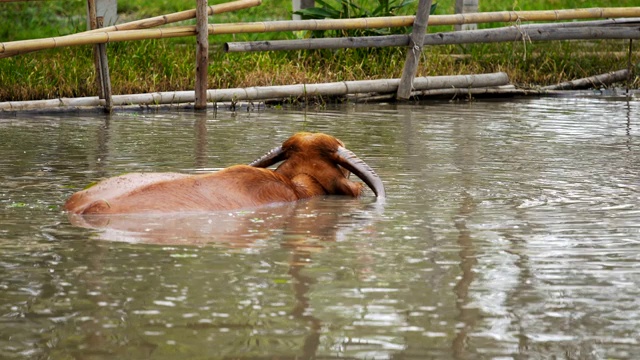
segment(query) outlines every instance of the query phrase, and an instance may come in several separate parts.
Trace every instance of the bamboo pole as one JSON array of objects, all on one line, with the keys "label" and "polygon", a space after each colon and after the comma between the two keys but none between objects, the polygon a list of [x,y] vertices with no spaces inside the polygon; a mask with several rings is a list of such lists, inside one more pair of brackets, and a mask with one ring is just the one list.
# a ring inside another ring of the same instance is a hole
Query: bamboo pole
[{"label": "bamboo pole", "polygon": [[416,14],[412,32],[409,38],[409,42],[407,54],[400,83],[398,87],[396,98],[402,100],[409,99],[412,88],[413,80],[416,74],[419,62],[423,49],[423,41],[426,33],[432,0],[420,0]]},{"label": "bamboo pole", "polygon": [[[197,9],[192,9],[179,12],[129,22],[108,27],[98,30],[89,31],[87,32],[108,31],[132,30],[141,29],[145,29],[182,21],[197,18]],[[251,7],[259,6],[262,0],[239,0],[215,5],[207,6],[207,14],[210,15],[234,11]]]},{"label": "bamboo pole", "polygon": [[[94,64],[96,72],[96,79],[99,90],[99,98],[105,99],[105,106],[104,108],[106,112],[111,112],[112,104],[112,97],[110,79],[108,67],[108,61],[106,51],[106,44],[94,44]],[[89,21],[89,25],[91,29],[97,29],[102,27],[104,19],[96,16],[96,0],[87,0],[87,5]]]},{"label": "bamboo pole", "polygon": [[[628,7],[626,8],[601,8],[575,9],[548,11],[528,11],[516,12],[512,11],[477,13],[449,15],[433,15],[429,17],[429,26],[475,23],[502,22],[529,21],[550,21],[607,18],[627,18],[640,17],[640,7]],[[390,17],[380,17],[349,19],[336,19],[262,22],[218,24],[210,26],[210,34],[250,33],[288,31],[317,30],[341,30],[371,28],[404,27],[413,25],[414,16],[394,16]]]},{"label": "bamboo pole", "polygon": [[[97,44],[97,52],[99,61],[100,79],[101,81],[103,98],[105,99],[105,111],[109,113],[112,111],[112,92],[109,69],[108,65],[108,61],[106,49],[106,44]],[[97,26],[102,27],[104,23],[104,17],[97,17]]]},{"label": "bamboo pole", "polygon": [[[440,45],[520,41],[524,40],[531,41],[606,39],[636,39],[640,37],[640,26],[631,27],[627,26],[605,27],[539,27],[526,27],[511,26],[501,28],[480,30],[426,34],[424,38],[424,45]],[[228,52],[243,52],[293,50],[326,49],[407,46],[409,42],[409,35],[391,35],[387,36],[305,39],[245,42],[229,42],[224,44],[224,50]]]},{"label": "bamboo pole", "polygon": [[[105,42],[126,41],[188,36],[195,36],[195,26],[182,26],[173,28],[114,31],[108,32],[102,31],[88,34],[82,33],[51,38],[26,40],[0,43],[0,58],[14,55],[23,52],[69,46],[84,45]],[[209,25],[209,35],[224,34],[253,33],[287,31],[351,29],[399,27],[412,26],[414,16],[396,16],[388,17],[345,19],[283,21],[221,24]],[[601,8],[545,11],[503,12],[430,16],[429,25],[452,25],[460,23],[510,22],[518,20],[523,21],[542,21],[569,20],[610,17],[617,18],[640,17],[640,7],[631,7],[627,8]]]},{"label": "bamboo pole", "polygon": [[621,39],[640,38],[640,26],[630,27],[612,27],[608,28],[596,27],[556,28],[535,28],[529,29],[516,26],[512,26],[504,28],[468,31],[462,32],[450,32],[430,35],[425,38],[425,45],[432,45],[457,44],[523,41],[578,40],[599,39]]},{"label": "bamboo pole", "polygon": [[640,7],[615,7],[610,8],[593,8],[571,9],[532,11],[509,11],[461,14],[449,15],[435,15],[431,17],[430,25],[452,25],[493,22],[538,21],[552,21],[605,18],[623,18],[640,16]]},{"label": "bamboo pole", "polygon": [[[412,91],[411,97],[443,97],[445,96],[454,98],[461,97],[469,98],[476,96],[505,97],[539,95],[554,95],[561,92],[533,89],[519,89],[512,85],[504,85],[504,86],[469,88],[432,89],[426,90]],[[394,94],[371,95],[369,94],[356,94],[347,98],[356,102],[383,101],[394,99]]]},{"label": "bamboo pole", "polygon": [[[68,38],[84,37],[89,34],[131,30],[142,30],[167,24],[192,19],[196,17],[196,9],[186,10],[187,11],[178,12],[130,22],[99,29],[98,28],[87,31],[54,38],[27,40],[20,41],[26,44],[25,49],[3,51],[3,44],[0,43],[0,58],[8,57],[44,49],[59,47],[51,44],[51,42],[71,45],[59,45],[62,46],[86,45],[83,43],[79,43],[72,41],[66,42],[60,38]],[[218,14],[247,8],[260,5],[262,0],[240,0],[216,5],[208,6],[207,15]],[[167,36],[158,36],[153,33],[142,33],[142,38],[133,38],[130,40],[139,40],[181,36],[191,36],[191,33],[180,35],[175,35],[185,30],[183,28],[176,32],[166,32]],[[48,40],[42,42],[30,43],[37,40]],[[195,25],[192,33],[195,35]],[[128,40],[115,40],[113,41],[129,41]],[[88,37],[87,40],[97,38]]]},{"label": "bamboo pole", "polygon": [[521,28],[529,29],[534,28],[543,28],[552,27],[556,28],[579,27],[602,26],[606,27],[617,26],[627,26],[640,25],[640,16],[635,18],[617,18],[602,20],[582,21],[560,22],[525,24],[517,25]]},{"label": "bamboo pole", "polygon": [[[101,70],[99,52],[98,44],[93,45],[93,57],[94,65],[96,73],[96,84],[99,90],[99,97],[104,99],[104,82],[102,77],[103,75]],[[97,23],[97,14],[95,0],[87,0],[87,11],[89,26],[90,29],[93,30],[98,28]]]},{"label": "bamboo pole", "polygon": [[[187,26],[162,29],[154,29],[132,30],[109,32],[99,32],[77,35],[79,36],[69,36],[27,40],[0,43],[0,58],[14,55],[17,53],[71,46],[88,45],[93,44],[114,42],[140,40],[193,36],[195,35],[195,26]],[[8,56],[2,56],[4,52]]]},{"label": "bamboo pole", "polygon": [[[211,89],[207,91],[208,100],[212,102],[277,99],[286,99],[294,97],[315,96],[343,96],[347,94],[368,93],[396,93],[400,79],[382,79],[380,80],[369,80],[351,81],[317,84],[305,84],[278,86],[222,89]],[[414,89],[421,90],[451,88],[474,88],[506,85],[509,81],[508,77],[504,72],[484,74],[444,76],[418,77],[414,79]],[[115,106],[137,105],[151,105],[193,103],[195,99],[195,91],[178,91],[176,92],[164,92],[124,95],[113,95],[113,102]],[[67,107],[88,107],[103,106],[105,102],[97,97],[84,97],[80,98],[64,98],[48,100],[9,102],[0,102],[0,111],[12,111]]]},{"label": "bamboo pole", "polygon": [[[366,48],[408,46],[409,42],[409,35],[390,35],[388,36],[345,37],[335,38],[318,38],[306,39],[284,40],[252,41],[246,42],[228,42],[223,44],[223,50],[226,52],[250,52],[271,51],[294,50],[329,49],[356,48]],[[427,33],[426,37],[430,36]]]},{"label": "bamboo pole", "polygon": [[206,110],[207,104],[208,67],[208,51],[209,47],[208,38],[208,14],[207,10],[208,6],[208,0],[197,0],[197,33],[196,37],[197,41],[196,60],[195,100],[195,110]]},{"label": "bamboo pole", "polygon": [[631,72],[628,68],[620,70],[574,80],[565,82],[559,84],[542,87],[543,90],[557,90],[580,89],[595,87],[606,86],[613,83],[625,81]]}]

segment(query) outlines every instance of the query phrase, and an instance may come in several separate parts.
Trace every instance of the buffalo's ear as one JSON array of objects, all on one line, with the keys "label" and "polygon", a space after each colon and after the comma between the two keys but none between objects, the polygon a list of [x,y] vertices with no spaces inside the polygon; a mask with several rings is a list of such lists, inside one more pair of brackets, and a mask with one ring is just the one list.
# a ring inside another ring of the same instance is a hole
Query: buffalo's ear
[{"label": "buffalo's ear", "polygon": [[266,154],[250,163],[249,166],[264,168],[268,167],[281,161],[285,160],[285,153],[282,147],[283,146],[279,146],[266,153]]},{"label": "buffalo's ear", "polygon": [[336,158],[335,159],[336,163],[350,171],[367,184],[369,187],[376,195],[380,199],[384,199],[386,195],[383,183],[378,175],[364,161],[360,159],[351,151],[341,146],[339,146],[335,154]]}]

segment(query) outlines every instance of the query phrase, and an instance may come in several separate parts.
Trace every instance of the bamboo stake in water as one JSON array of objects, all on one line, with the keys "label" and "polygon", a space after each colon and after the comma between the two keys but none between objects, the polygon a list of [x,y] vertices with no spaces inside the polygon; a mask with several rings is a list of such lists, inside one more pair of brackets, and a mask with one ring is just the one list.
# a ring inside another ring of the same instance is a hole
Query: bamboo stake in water
[{"label": "bamboo stake in water", "polygon": [[620,70],[588,77],[565,82],[559,84],[542,87],[543,90],[557,90],[582,89],[609,85],[613,83],[625,81],[631,72],[627,69]]},{"label": "bamboo stake in water", "polygon": [[[108,61],[106,51],[106,44],[94,44],[94,64],[96,72],[96,79],[99,90],[99,97],[105,100],[105,106],[104,108],[106,112],[111,112],[112,104],[112,99],[110,77],[108,67]],[[102,27],[104,19],[96,16],[96,0],[87,0],[87,5],[89,20],[89,25],[91,29],[97,29]]]},{"label": "bamboo stake in water", "polygon": [[[112,111],[112,89],[110,79],[110,75],[109,71],[107,54],[106,49],[106,44],[97,44],[98,55],[100,68],[102,87],[103,98],[105,99],[105,111],[109,113]],[[102,27],[104,23],[104,17],[97,17],[97,26]]]},{"label": "bamboo stake in water", "polygon": [[208,40],[208,16],[207,12],[208,4],[208,0],[197,0],[196,19],[197,17],[197,33],[196,37],[197,41],[196,60],[195,100],[195,110],[206,110],[207,102],[208,68],[208,51],[209,47]]},{"label": "bamboo stake in water", "polygon": [[[100,64],[98,44],[93,45],[93,55],[94,65],[96,72],[96,83],[98,87],[99,95],[100,98],[104,98],[104,91],[102,75]],[[89,26],[90,29],[93,30],[97,29],[97,22],[96,5],[95,0],[87,0],[87,10]]]},{"label": "bamboo stake in water", "polygon": [[420,0],[413,27],[412,33],[410,37],[409,45],[401,79],[397,92],[397,99],[404,100],[408,99],[410,96],[414,78],[416,74],[423,47],[423,42],[426,32],[432,0]]}]

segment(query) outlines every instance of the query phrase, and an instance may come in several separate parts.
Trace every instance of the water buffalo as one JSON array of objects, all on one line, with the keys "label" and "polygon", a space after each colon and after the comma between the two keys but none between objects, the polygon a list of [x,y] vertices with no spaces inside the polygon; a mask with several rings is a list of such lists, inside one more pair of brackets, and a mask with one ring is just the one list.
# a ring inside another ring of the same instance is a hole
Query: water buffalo
[{"label": "water buffalo", "polygon": [[[354,197],[360,196],[363,185],[348,178],[350,172],[364,181],[380,200],[385,198],[385,191],[381,179],[370,167],[345,147],[341,141],[332,136],[320,133],[303,133],[296,134],[260,158],[247,165],[236,165],[213,173],[192,175],[175,173],[131,173],[103,180],[84,190],[74,193],[65,204],[64,209],[73,214],[169,213],[174,212],[232,210],[300,200],[320,195],[344,195]],[[282,162],[274,171],[266,167]]]}]

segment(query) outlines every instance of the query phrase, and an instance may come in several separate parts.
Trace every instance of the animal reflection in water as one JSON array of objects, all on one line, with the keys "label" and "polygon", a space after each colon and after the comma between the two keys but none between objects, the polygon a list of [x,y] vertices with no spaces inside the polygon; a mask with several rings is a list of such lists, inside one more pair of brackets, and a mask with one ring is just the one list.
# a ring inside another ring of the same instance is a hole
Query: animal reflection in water
[{"label": "animal reflection in water", "polygon": [[[321,195],[344,195],[359,198],[363,187],[361,183],[351,181],[348,177],[351,172],[364,181],[380,200],[385,198],[385,191],[381,179],[367,164],[346,148],[341,141],[332,136],[320,133],[298,133],[249,165],[236,165],[214,173],[197,175],[173,173],[131,173],[107,179],[74,194],[68,199],[64,207],[69,213],[82,215],[101,214],[166,213],[192,211],[211,211],[253,208],[265,205],[295,201]],[[274,171],[266,167],[282,162]]]},{"label": "animal reflection in water", "polygon": [[282,246],[319,250],[324,242],[339,241],[349,237],[351,233],[374,232],[374,225],[380,217],[382,208],[377,202],[363,201],[345,197],[333,197],[329,200],[321,196],[295,202],[244,210],[205,212],[193,212],[165,214],[126,214],[86,215],[70,214],[69,219],[73,225],[98,230],[94,238],[100,240],[144,244],[167,245],[197,245],[214,244],[234,248],[247,248],[263,246],[268,239],[278,239]]}]

